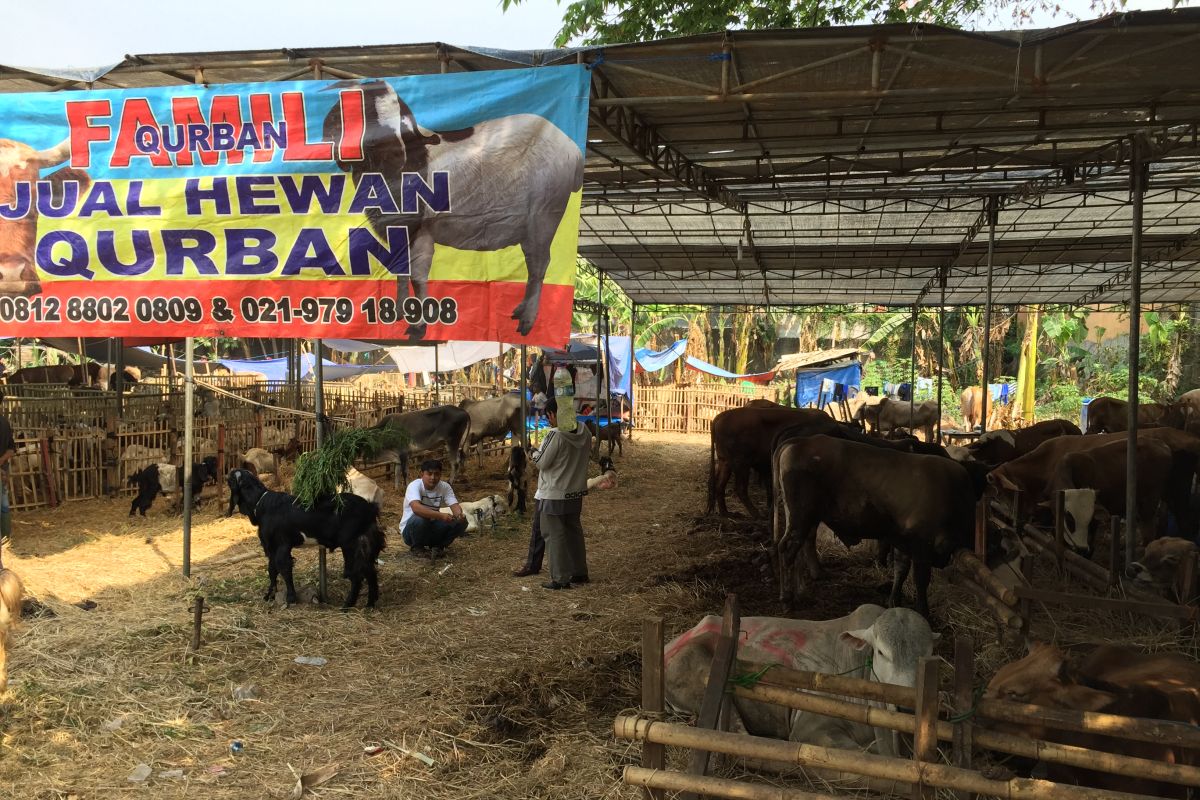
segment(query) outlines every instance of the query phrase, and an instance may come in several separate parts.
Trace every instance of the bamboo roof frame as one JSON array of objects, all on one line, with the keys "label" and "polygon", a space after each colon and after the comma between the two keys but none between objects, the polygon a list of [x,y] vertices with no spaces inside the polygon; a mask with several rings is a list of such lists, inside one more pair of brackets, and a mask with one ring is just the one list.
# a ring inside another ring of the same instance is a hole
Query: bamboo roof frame
[{"label": "bamboo roof frame", "polygon": [[639,304],[712,304],[779,307],[830,304],[902,306],[939,304],[943,282],[946,305],[982,305],[987,273],[988,204],[995,204],[994,303],[1112,304],[1127,300],[1130,256],[1130,150],[1136,137],[1148,162],[1143,236],[1142,301],[1147,304],[1200,302],[1200,8],[1122,14],[1046,30],[976,33],[919,24],[720,33],[614,46],[538,51],[470,49],[441,43],[127,56],[107,71],[49,74],[0,66],[0,92],[24,92],[389,76],[587,63],[593,75],[579,251]]}]

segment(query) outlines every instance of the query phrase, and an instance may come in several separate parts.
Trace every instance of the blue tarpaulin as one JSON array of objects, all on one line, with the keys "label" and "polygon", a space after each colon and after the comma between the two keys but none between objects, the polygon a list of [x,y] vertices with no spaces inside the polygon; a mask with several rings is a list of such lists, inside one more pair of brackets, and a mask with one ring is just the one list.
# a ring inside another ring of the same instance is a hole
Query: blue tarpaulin
[{"label": "blue tarpaulin", "polygon": [[735,374],[707,362],[691,356],[686,356],[685,361],[688,367],[720,378],[739,380],[748,380],[756,382],[769,382],[774,375],[774,372]]},{"label": "blue tarpaulin", "polygon": [[656,352],[652,351],[647,348],[640,348],[636,350],[635,357],[639,366],[647,372],[655,372],[668,366],[685,355],[687,344],[687,339],[680,339],[664,350]]},{"label": "blue tarpaulin", "polygon": [[[288,381],[287,371],[288,363],[288,358],[274,358],[276,359],[246,360],[220,359],[220,363],[235,373],[243,373],[250,372],[261,373],[269,381]],[[303,354],[301,358],[301,375],[306,376],[311,372],[316,362],[315,356],[311,354]],[[328,366],[335,366],[332,362],[324,361]]]},{"label": "blue tarpaulin", "polygon": [[802,407],[816,404],[820,398],[822,382],[827,379],[834,383],[857,388],[861,386],[862,367],[859,362],[837,367],[823,367],[810,370],[797,370],[794,402],[797,407]]}]

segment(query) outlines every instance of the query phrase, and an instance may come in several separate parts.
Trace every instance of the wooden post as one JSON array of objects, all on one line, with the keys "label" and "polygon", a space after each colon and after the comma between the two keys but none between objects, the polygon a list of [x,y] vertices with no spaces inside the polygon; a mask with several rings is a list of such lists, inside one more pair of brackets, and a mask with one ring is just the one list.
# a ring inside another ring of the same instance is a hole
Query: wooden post
[{"label": "wooden post", "polygon": [[264,423],[264,414],[260,407],[255,410],[255,428],[253,434],[254,447],[258,448],[262,448],[263,442],[263,438],[262,431]]},{"label": "wooden post", "polygon": [[1022,504],[1021,497],[1022,493],[1020,489],[1014,489],[1012,492],[1013,497],[1012,502],[1012,515],[1013,529],[1019,536],[1024,527],[1022,513]]},{"label": "wooden post", "polygon": [[1109,582],[1110,588],[1120,588],[1123,571],[1121,555],[1120,524],[1120,518],[1114,515],[1110,519],[1110,537]]},{"label": "wooden post", "polygon": [[217,428],[217,466],[218,478],[223,477],[226,473],[226,431],[225,422],[220,422]]},{"label": "wooden post", "polygon": [[[729,594],[726,599],[721,634],[716,643],[706,687],[696,724],[698,729],[715,730],[724,704],[727,698],[726,686],[732,666],[736,658],[738,640],[740,628],[740,606],[736,594]],[[696,749],[690,754],[687,774],[706,776],[711,760],[710,751]],[[682,795],[682,800],[696,800],[695,795]]]},{"label": "wooden post", "polygon": [[935,788],[923,779],[922,765],[936,763],[938,754],[937,743],[938,697],[938,660],[933,657],[924,657],[919,661],[917,676],[915,713],[917,720],[913,749],[913,760],[917,766],[919,779],[913,787],[913,800],[934,800],[936,795]]},{"label": "wooden post", "polygon": [[1058,574],[1063,576],[1065,568],[1064,564],[1065,558],[1065,491],[1054,492],[1053,500],[1054,516],[1054,551]]},{"label": "wooden post", "polygon": [[[1018,611],[1022,622],[1020,633],[1022,640],[1028,640],[1032,606],[1030,599],[1019,595]],[[1029,584],[1032,579],[1034,563],[1034,557],[1030,555],[1025,555],[1020,558],[1020,569],[1024,584]]]},{"label": "wooden post", "polygon": [[975,531],[975,554],[981,559],[986,558],[986,547],[988,524],[988,511],[987,500],[986,495],[977,502],[976,508]]},{"label": "wooden post", "polygon": [[105,440],[102,450],[104,457],[103,467],[105,478],[105,493],[110,497],[114,497],[120,490],[118,431],[118,422],[116,414],[111,412],[106,415],[105,426]]},{"label": "wooden post", "polygon": [[[973,730],[971,719],[974,709],[974,643],[971,637],[961,636],[955,638],[954,663],[954,707],[956,718],[954,725],[953,748],[954,766],[972,770]],[[973,800],[974,794],[959,790],[956,794],[958,800]]]},{"label": "wooden post", "polygon": [[44,436],[39,439],[39,447],[43,476],[47,489],[48,502],[50,507],[57,507],[59,504],[56,477],[52,466],[53,462],[50,440]]},{"label": "wooden post", "polygon": [[[658,714],[664,711],[664,620],[660,617],[645,620],[643,626],[642,649],[642,707],[644,713]],[[642,767],[655,770],[662,770],[665,766],[665,746],[655,743],[643,742],[641,761]],[[666,796],[661,790],[646,788],[646,796],[652,800],[661,800]]]},{"label": "wooden post", "polygon": [[1123,527],[1124,555],[1126,565],[1136,562],[1136,526],[1131,524],[1131,519],[1127,516],[1122,522]]},{"label": "wooden post", "polygon": [[1180,578],[1179,593],[1179,602],[1183,605],[1191,605],[1196,599],[1196,585],[1197,573],[1200,567],[1197,563],[1200,558],[1200,554],[1193,553],[1191,558],[1186,559],[1182,565],[1182,574]]},{"label": "wooden post", "polygon": [[193,612],[193,622],[192,637],[190,646],[190,650],[193,654],[200,649],[202,642],[201,634],[202,628],[202,618],[205,611],[205,602],[203,596],[197,596],[191,609]]}]

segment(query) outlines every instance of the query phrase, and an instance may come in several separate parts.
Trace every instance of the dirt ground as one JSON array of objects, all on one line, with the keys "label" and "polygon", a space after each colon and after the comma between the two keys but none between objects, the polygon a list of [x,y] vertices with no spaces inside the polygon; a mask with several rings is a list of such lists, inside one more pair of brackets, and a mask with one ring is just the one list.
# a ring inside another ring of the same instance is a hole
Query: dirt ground
[{"label": "dirt ground", "polygon": [[[263,600],[267,573],[253,528],[243,516],[223,519],[224,499],[208,495],[192,531],[193,578],[180,576],[182,540],[179,521],[160,499],[145,520],[127,518],[128,500],[79,502],[49,512],[19,513],[4,565],[17,571],[38,603],[10,644],[10,688],[0,699],[0,797],[46,800],[128,797],[289,798],[298,776],[332,764],[338,775],[305,796],[398,798],[635,798],[640,793],[619,783],[621,766],[637,762],[639,748],[611,736],[612,717],[639,704],[639,637],[643,618],[663,615],[669,638],[720,607],[727,591],[739,593],[744,615],[788,615],[753,558],[763,545],[696,516],[703,509],[708,444],[701,436],[640,435],[618,461],[620,487],[587,498],[584,517],[592,584],[554,593],[539,587],[545,576],[516,579],[510,573],[524,558],[530,520],[513,515],[497,528],[459,541],[439,563],[412,560],[394,530],[400,514],[399,494],[390,490],[384,516],[390,539],[382,558],[380,609],[342,613],[335,607],[345,592],[340,553],[329,558],[333,607],[310,604],[284,609]],[[829,578],[813,604],[791,615],[815,619],[846,615],[861,603],[886,601],[889,577],[864,550],[825,545]],[[941,632],[976,634],[980,663],[1001,658],[982,613],[939,581],[931,597]],[[502,462],[474,463],[456,488],[464,500],[501,490]],[[192,598],[205,596],[204,645],[189,658]],[[316,584],[316,555],[297,551],[297,584],[309,590]],[[325,658],[323,667],[295,663],[298,656]],[[145,780],[130,780],[140,764],[151,768]],[[938,649],[950,653],[952,636],[944,636]]]}]

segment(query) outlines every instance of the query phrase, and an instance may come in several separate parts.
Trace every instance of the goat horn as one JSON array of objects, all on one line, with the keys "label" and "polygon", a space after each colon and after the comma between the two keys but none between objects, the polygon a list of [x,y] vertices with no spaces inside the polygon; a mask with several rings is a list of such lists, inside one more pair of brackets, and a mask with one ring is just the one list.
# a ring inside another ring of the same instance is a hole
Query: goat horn
[{"label": "goat horn", "polygon": [[68,137],[52,148],[38,151],[34,154],[34,158],[45,166],[50,166],[59,164],[67,160],[70,154],[70,141]]}]

